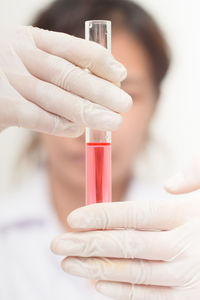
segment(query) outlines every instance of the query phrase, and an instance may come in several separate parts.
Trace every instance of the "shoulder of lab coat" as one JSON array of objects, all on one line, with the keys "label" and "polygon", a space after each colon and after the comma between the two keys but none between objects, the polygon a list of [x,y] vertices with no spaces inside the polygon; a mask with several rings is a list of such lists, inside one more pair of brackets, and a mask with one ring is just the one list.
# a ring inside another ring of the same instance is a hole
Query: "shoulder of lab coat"
[{"label": "shoulder of lab coat", "polygon": [[22,226],[34,224],[34,223],[39,225],[43,223],[41,222],[47,221],[52,218],[53,215],[55,215],[50,199],[50,195],[48,179],[46,173],[42,170],[37,170],[25,180],[18,186],[0,200],[0,228],[2,229],[8,227],[17,226],[17,224]]},{"label": "shoulder of lab coat", "polygon": [[92,286],[91,281],[81,278],[72,276],[63,272],[60,266],[60,261],[64,258],[54,255],[50,250],[50,241],[57,235],[64,231],[59,223],[51,203],[50,189],[46,173],[41,170],[29,178],[17,189],[0,201],[0,295],[0,299],[9,300],[41,300],[45,299],[52,300],[62,300],[66,299],[83,300],[107,300],[108,298],[96,292]]}]

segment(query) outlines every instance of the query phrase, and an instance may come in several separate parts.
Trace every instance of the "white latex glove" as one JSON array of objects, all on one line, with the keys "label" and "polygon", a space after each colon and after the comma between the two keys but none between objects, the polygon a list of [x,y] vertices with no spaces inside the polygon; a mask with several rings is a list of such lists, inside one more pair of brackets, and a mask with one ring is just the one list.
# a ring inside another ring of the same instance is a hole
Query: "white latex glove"
[{"label": "white latex glove", "polygon": [[[108,130],[114,130],[118,128],[121,122],[121,116],[117,113],[122,113],[128,111],[132,103],[131,97],[112,83],[118,83],[126,77],[126,71],[124,67],[111,56],[105,48],[93,42],[86,41],[82,39],[62,33],[53,32],[27,26],[9,27],[4,25],[0,27],[0,129],[10,126],[19,126],[46,133],[72,137],[81,135],[83,132],[83,127],[87,126],[95,129]],[[92,74],[83,69],[88,68]]]},{"label": "white latex glove", "polygon": [[[73,211],[68,218],[68,222],[72,228],[79,228],[83,230],[92,229],[92,231],[69,233],[64,234],[54,240],[51,246],[54,253],[68,257],[63,260],[62,266],[65,271],[75,275],[98,280],[96,287],[98,291],[115,299],[130,300],[195,300],[200,299],[200,197],[195,198],[191,195],[186,199],[176,199],[169,201],[139,201],[90,205]],[[178,193],[200,189],[200,160],[189,173],[176,177],[167,184],[167,190]]]}]

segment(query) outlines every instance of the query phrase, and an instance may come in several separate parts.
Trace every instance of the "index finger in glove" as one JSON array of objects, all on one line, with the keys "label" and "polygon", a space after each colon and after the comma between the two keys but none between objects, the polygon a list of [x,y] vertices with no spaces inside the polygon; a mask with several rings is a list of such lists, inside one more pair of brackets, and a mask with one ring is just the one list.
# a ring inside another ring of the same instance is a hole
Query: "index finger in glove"
[{"label": "index finger in glove", "polygon": [[49,31],[37,28],[29,27],[32,33],[37,47],[44,51],[57,56],[61,57],[82,68],[86,68],[98,76],[110,81],[115,82],[119,82],[125,79],[127,73],[125,67],[120,63],[114,59],[107,49],[100,45],[94,42],[89,41],[69,35],[64,33]]},{"label": "index finger in glove", "polygon": [[[189,206],[183,201],[179,199],[176,201],[167,200],[159,201],[139,201],[111,203],[99,203],[79,208],[72,212],[68,217],[68,222],[70,226],[74,228],[101,229],[124,228],[132,228],[140,230],[166,230],[174,228],[182,224],[185,220],[185,215],[192,213],[192,201],[190,201],[191,205]],[[191,212],[188,210],[191,206]]]},{"label": "index finger in glove", "polygon": [[[23,54],[24,55],[20,54],[21,58],[24,64],[31,74],[35,77],[53,84],[69,92],[74,95],[77,95],[94,103],[99,104],[108,108],[116,112],[122,113],[127,112],[130,108],[132,104],[132,98],[125,92],[121,89],[110,82],[91,74],[67,61],[63,59],[53,55],[48,54],[45,52],[38,49],[25,50]],[[30,57],[32,58],[30,61]]]}]

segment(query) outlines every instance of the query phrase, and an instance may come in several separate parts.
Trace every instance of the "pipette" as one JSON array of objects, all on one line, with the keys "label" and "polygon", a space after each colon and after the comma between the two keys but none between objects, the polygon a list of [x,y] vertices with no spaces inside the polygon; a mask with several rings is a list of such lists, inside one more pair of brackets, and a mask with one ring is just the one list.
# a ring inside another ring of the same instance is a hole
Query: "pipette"
[{"label": "pipette", "polygon": [[[86,205],[96,203],[111,202],[111,131],[100,131],[86,128]],[[100,44],[106,48],[111,52],[111,22],[102,20],[94,20],[90,21],[85,21],[85,36],[86,40],[93,41]]]}]

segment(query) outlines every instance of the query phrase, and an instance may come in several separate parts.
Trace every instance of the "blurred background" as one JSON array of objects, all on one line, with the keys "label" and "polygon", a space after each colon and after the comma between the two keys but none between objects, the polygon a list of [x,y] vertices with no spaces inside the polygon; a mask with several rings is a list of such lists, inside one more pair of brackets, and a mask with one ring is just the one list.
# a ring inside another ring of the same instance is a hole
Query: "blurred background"
[{"label": "blurred background", "polygon": [[[138,176],[145,180],[161,185],[166,178],[178,170],[184,164],[194,156],[198,154],[200,150],[200,91],[199,87],[200,75],[200,37],[199,33],[200,23],[199,13],[200,7],[200,2],[197,0],[138,0],[137,2],[145,8],[154,16],[165,35],[171,48],[172,58],[171,68],[163,85],[160,103],[149,133],[149,140],[138,162],[136,170]],[[10,187],[12,182],[12,177],[18,157],[22,150],[29,136],[29,132],[25,130],[16,128],[10,128],[0,133],[0,195],[7,191]],[[31,22],[40,10],[51,2],[50,0],[0,0],[0,20],[14,24],[31,24]]]}]

